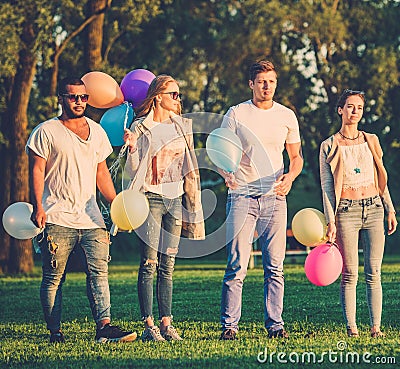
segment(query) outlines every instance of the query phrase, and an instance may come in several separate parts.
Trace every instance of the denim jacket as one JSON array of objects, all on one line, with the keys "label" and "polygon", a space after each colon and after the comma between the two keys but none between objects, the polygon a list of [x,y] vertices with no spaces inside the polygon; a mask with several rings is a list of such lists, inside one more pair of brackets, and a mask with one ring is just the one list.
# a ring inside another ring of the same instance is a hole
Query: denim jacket
[{"label": "denim jacket", "polygon": [[[177,115],[171,118],[178,133],[184,137],[186,142],[184,173],[184,192],[182,201],[183,205],[182,214],[182,235],[190,239],[201,240],[205,238],[205,230],[203,212],[201,200],[201,191],[200,178],[197,161],[194,152],[194,144],[192,130],[192,121]],[[153,109],[147,116],[136,119],[133,123],[130,129],[138,134],[137,149],[134,153],[128,152],[125,168],[125,172],[129,175],[131,179],[130,188],[142,191],[146,178],[151,174],[147,172],[152,159],[150,154],[151,132],[153,125]]]},{"label": "denim jacket", "polygon": [[[343,162],[341,153],[336,137],[332,135],[321,143],[319,159],[321,185],[323,201],[324,211],[327,223],[335,221],[335,217],[342,190],[343,182]],[[387,173],[382,160],[383,152],[377,136],[372,134],[361,131],[365,139],[372,154],[374,162],[374,172],[375,186],[382,200],[386,212],[395,212],[394,208],[387,185]]]}]

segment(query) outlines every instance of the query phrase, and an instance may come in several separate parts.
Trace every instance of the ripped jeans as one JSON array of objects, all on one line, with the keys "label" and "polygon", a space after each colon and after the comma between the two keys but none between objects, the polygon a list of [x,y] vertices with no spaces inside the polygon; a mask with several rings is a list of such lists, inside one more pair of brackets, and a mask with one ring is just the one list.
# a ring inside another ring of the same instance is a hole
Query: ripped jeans
[{"label": "ripped jeans", "polygon": [[139,237],[140,247],[140,264],[138,276],[138,294],[141,313],[143,321],[149,317],[153,317],[152,311],[153,303],[153,281],[155,272],[157,272],[156,287],[156,295],[158,304],[159,320],[163,317],[172,317],[172,296],[173,284],[172,279],[175,262],[175,257],[178,251],[182,224],[182,201],[181,197],[169,199],[155,193],[147,192],[146,197],[148,198],[150,210],[149,215],[144,224],[136,231]]},{"label": "ripped jeans", "polygon": [[39,242],[42,258],[42,269],[43,273],[40,289],[40,297],[46,323],[49,330],[53,332],[60,329],[61,322],[62,300],[62,285],[65,280],[65,271],[68,259],[75,246],[79,244],[82,249],[84,257],[84,265],[86,276],[86,283],[87,295],[94,320],[97,323],[102,320],[110,318],[110,296],[108,280],[109,245],[109,237],[108,232],[104,229],[99,228],[91,229],[77,229],[69,228],[53,224],[47,224],[43,233],[43,237]]}]

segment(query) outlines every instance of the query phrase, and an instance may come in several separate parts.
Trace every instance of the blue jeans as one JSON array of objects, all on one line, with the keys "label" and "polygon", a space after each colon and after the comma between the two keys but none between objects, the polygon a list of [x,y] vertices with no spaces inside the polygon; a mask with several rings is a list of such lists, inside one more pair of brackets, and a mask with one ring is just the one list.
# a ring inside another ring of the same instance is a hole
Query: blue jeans
[{"label": "blue jeans", "polygon": [[259,196],[255,197],[237,194],[229,194],[226,207],[227,219],[227,251],[228,259],[222,286],[221,313],[221,319],[222,329],[229,329],[238,330],[238,325],[241,315],[243,282],[246,276],[255,229],[258,235],[262,253],[262,260],[264,272],[264,320],[265,326],[270,332],[283,328],[284,323],[282,319],[284,287],[283,263],[286,249],[286,235],[287,213],[286,198],[282,196]]},{"label": "blue jeans", "polygon": [[383,256],[385,239],[384,230],[384,209],[380,198],[377,194],[377,196],[360,200],[355,200],[341,199],[338,208],[336,216],[337,234],[337,242],[343,258],[343,268],[340,292],[341,302],[344,316],[347,328],[356,328],[356,289],[358,277],[358,268],[359,264],[358,255],[359,239],[363,247],[364,261],[364,271],[366,283],[366,292],[371,326],[380,326],[382,309],[381,267]]},{"label": "blue jeans", "polygon": [[43,272],[40,293],[41,302],[47,327],[52,332],[60,329],[61,322],[62,300],[62,285],[65,280],[65,270],[68,259],[75,246],[78,244],[82,249],[84,257],[84,265],[86,276],[86,283],[87,295],[94,320],[98,323],[99,321],[110,318],[110,296],[108,280],[109,245],[109,236],[107,230],[98,228],[94,229],[77,229],[69,228],[53,224],[46,224],[42,239],[40,243],[42,259],[42,270]]},{"label": "blue jeans", "polygon": [[149,192],[145,193],[148,199],[150,208],[149,215],[145,222],[137,231],[140,241],[140,264],[138,276],[138,294],[141,313],[143,321],[149,317],[153,317],[152,309],[153,307],[153,281],[155,272],[157,271],[156,290],[156,295],[158,304],[159,318],[166,317],[172,317],[172,307],[173,273],[175,262],[175,257],[178,251],[182,224],[182,202],[181,197],[170,199],[166,198],[154,193]]}]

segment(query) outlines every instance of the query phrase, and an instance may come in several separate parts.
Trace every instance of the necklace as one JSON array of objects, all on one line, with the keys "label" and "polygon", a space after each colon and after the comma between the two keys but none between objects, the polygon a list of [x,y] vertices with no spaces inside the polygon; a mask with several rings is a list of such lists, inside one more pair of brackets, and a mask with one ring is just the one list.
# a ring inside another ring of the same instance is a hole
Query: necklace
[{"label": "necklace", "polygon": [[342,138],[349,140],[353,140],[353,141],[358,139],[360,135],[360,131],[358,131],[358,133],[356,137],[352,138],[346,136],[342,134],[343,133],[339,130],[338,132]]}]

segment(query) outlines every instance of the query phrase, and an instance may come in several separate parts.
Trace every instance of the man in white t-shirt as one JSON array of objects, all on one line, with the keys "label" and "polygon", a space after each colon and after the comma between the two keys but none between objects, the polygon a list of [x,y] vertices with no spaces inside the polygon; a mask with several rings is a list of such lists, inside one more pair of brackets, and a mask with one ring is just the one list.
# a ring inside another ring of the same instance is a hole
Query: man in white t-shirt
[{"label": "man in white t-shirt", "polygon": [[112,147],[105,132],[99,124],[84,116],[89,96],[82,80],[78,78],[66,78],[60,82],[59,88],[58,101],[62,108],[61,116],[42,122],[32,131],[26,146],[30,164],[30,178],[33,207],[32,221],[40,228],[45,228],[43,233],[38,236],[38,242],[41,250],[43,275],[40,290],[40,296],[45,319],[50,333],[50,342],[65,342],[61,329],[62,285],[65,279],[65,270],[68,258],[75,246],[81,247],[86,275],[88,297],[93,317],[97,326],[95,339],[99,342],[124,341],[133,341],[137,335],[133,332],[124,332],[118,327],[110,325],[110,296],[108,280],[109,236],[96,200],[96,186],[110,204],[116,195],[113,183],[105,160],[112,152]]},{"label": "man in white t-shirt", "polygon": [[[241,316],[243,282],[246,276],[254,234],[258,235],[261,247],[264,272],[264,322],[269,338],[287,338],[289,334],[285,331],[282,317],[284,288],[283,263],[285,257],[287,216],[286,196],[289,192],[295,179],[301,172],[303,165],[298,121],[293,111],[273,100],[277,82],[277,74],[273,64],[268,61],[260,61],[250,67],[249,87],[252,91],[252,99],[231,107],[224,117],[222,127],[230,129],[240,138],[243,149],[242,156],[238,170],[234,173],[220,172],[229,188],[226,211],[227,215],[227,249],[228,259],[222,286],[221,310],[222,340],[235,340],[239,328],[238,324]],[[283,150],[286,149],[290,161],[288,172],[284,173]]]}]

